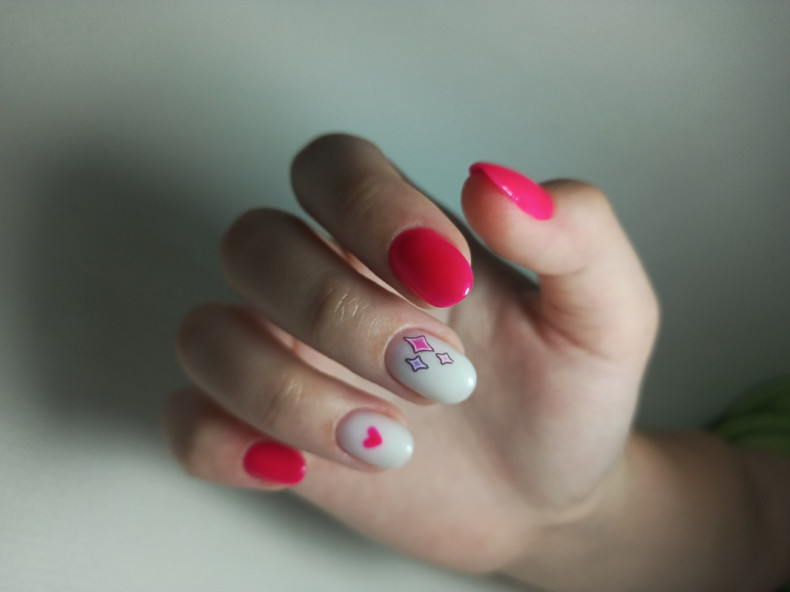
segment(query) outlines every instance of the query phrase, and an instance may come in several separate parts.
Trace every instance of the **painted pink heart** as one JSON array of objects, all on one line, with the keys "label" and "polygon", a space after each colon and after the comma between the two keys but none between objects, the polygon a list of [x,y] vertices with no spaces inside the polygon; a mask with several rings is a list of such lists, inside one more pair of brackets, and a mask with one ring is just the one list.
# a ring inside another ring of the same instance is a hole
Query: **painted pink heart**
[{"label": "painted pink heart", "polygon": [[381,436],[378,430],[374,426],[370,426],[367,431],[368,436],[363,442],[363,446],[366,448],[372,448],[380,445],[383,441]]}]

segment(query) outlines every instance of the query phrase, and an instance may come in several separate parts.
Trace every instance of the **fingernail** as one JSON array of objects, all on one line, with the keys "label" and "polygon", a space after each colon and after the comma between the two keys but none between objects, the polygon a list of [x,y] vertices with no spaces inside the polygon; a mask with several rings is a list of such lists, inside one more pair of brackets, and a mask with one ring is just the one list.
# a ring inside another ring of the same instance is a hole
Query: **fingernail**
[{"label": "fingernail", "polygon": [[477,375],[474,367],[467,357],[451,346],[435,337],[418,331],[412,331],[396,337],[391,341],[385,355],[385,364],[390,374],[401,384],[428,398],[441,403],[449,404],[458,403],[468,398],[476,386]]},{"label": "fingernail", "polygon": [[251,476],[258,479],[284,484],[293,485],[299,483],[304,477],[306,469],[305,460],[299,451],[274,441],[266,441],[253,444],[246,452],[243,461],[244,470]]},{"label": "fingernail", "polygon": [[342,421],[338,430],[338,442],[342,449],[353,456],[371,464],[384,468],[396,468],[406,464],[413,452],[413,438],[411,434],[402,424],[388,417],[373,412],[357,412],[348,416]]},{"label": "fingernail", "polygon": [[553,202],[550,196],[541,186],[522,174],[500,165],[491,163],[478,162],[472,165],[469,170],[470,174],[481,173],[487,177],[502,193],[513,201],[520,209],[536,219],[543,220],[551,218],[553,214]]},{"label": "fingernail", "polygon": [[440,234],[428,228],[412,228],[401,233],[393,240],[389,253],[390,265],[398,277],[414,292],[430,304],[437,307],[447,307],[455,304],[467,296],[473,286],[473,273],[468,261],[454,245]]}]

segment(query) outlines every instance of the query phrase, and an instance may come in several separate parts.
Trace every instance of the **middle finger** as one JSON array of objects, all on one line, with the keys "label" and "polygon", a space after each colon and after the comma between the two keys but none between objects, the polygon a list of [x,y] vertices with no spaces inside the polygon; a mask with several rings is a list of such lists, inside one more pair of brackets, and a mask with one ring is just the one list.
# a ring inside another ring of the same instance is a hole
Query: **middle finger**
[{"label": "middle finger", "polygon": [[303,222],[287,213],[263,209],[250,212],[234,224],[223,241],[223,260],[229,283],[268,319],[296,338],[338,362],[356,374],[410,400],[422,400],[416,394],[443,403],[457,403],[467,398],[476,384],[476,374],[472,364],[461,352],[462,345],[454,332],[441,322],[357,272]]}]

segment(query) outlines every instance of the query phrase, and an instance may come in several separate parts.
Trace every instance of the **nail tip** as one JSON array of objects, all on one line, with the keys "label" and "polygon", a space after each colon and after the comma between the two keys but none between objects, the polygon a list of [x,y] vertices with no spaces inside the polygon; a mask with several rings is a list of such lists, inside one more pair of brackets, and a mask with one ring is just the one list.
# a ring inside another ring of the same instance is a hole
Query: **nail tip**
[{"label": "nail tip", "polygon": [[522,173],[499,164],[487,162],[477,162],[470,166],[470,174],[481,173],[504,195],[516,204],[521,210],[537,220],[549,220],[553,215],[554,206],[553,200],[549,194],[541,185]]},{"label": "nail tip", "polygon": [[409,290],[434,307],[445,308],[453,305],[464,299],[473,286],[473,273],[470,263],[451,241],[432,229],[419,227],[405,230],[398,235],[391,244],[388,257],[390,265],[395,274]]},{"label": "nail tip", "polygon": [[443,404],[456,404],[466,399],[472,394],[477,382],[477,373],[470,360],[463,354],[445,342],[420,330],[406,332],[391,342],[385,357],[386,366],[392,377],[404,386],[432,401]]},{"label": "nail tip", "polygon": [[453,405],[461,403],[469,399],[474,393],[476,386],[476,378],[471,378],[467,380],[467,384],[460,387],[455,395],[450,397],[446,397],[443,401],[438,401],[444,404]]},{"label": "nail tip", "polygon": [[302,454],[298,450],[274,441],[254,442],[247,450],[242,461],[243,468],[248,475],[259,480],[286,485],[295,485],[302,481],[306,474],[306,462]]},{"label": "nail tip", "polygon": [[428,304],[436,308],[448,308],[456,305],[466,299],[470,292],[471,288],[464,291],[458,295],[452,298],[434,299],[430,300],[424,297],[423,298]]},{"label": "nail tip", "polygon": [[411,458],[414,451],[413,438],[411,443],[405,447],[400,458],[394,459],[386,466],[378,465],[382,468],[389,469],[397,469],[407,464]]}]

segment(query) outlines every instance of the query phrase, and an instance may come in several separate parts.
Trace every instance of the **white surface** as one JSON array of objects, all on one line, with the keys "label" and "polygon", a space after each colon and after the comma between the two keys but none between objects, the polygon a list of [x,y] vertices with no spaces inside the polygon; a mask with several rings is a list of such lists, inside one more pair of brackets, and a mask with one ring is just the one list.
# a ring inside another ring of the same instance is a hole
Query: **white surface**
[{"label": "white surface", "polygon": [[449,344],[431,335],[427,335],[418,331],[408,331],[400,338],[393,339],[388,346],[385,358],[385,363],[390,374],[401,384],[430,399],[446,404],[455,404],[464,401],[472,394],[477,382],[477,373],[469,359]]},{"label": "white surface", "polygon": [[515,166],[538,179],[564,175],[583,177],[606,189],[654,279],[664,306],[664,328],[646,386],[641,419],[660,426],[706,421],[746,387],[790,365],[790,166],[789,2],[351,2],[0,2],[0,552],[0,581],[4,590],[78,592],[289,590],[510,590],[510,585],[437,571],[371,545],[291,498],[227,490],[188,479],[170,462],[158,433],[158,412],[165,391],[181,383],[170,340],[183,310],[202,300],[225,297],[215,249],[223,229],[244,209],[265,203],[293,209],[286,175],[290,156],[311,137],[329,129],[360,133],[378,142],[413,179],[455,209],[467,165],[482,158]]},{"label": "white surface", "polygon": [[362,412],[353,414],[342,422],[338,439],[340,446],[348,453],[366,462],[385,468],[393,468],[403,466],[412,455],[414,448],[413,436],[403,425],[392,419],[379,414]]}]

